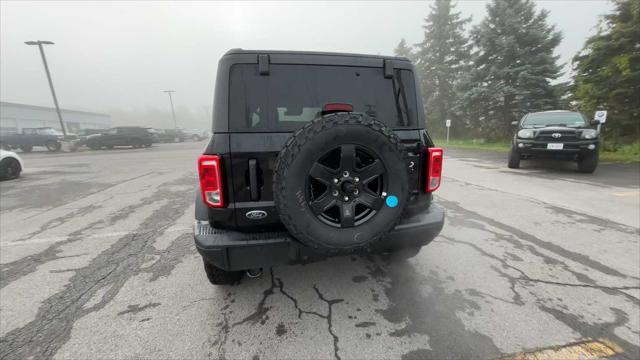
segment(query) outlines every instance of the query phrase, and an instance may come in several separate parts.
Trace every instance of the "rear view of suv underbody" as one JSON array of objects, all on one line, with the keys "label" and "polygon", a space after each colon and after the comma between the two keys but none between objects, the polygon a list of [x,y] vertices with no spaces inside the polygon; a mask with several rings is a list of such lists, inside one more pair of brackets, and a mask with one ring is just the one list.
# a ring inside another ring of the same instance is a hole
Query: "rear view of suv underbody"
[{"label": "rear view of suv underbody", "polygon": [[200,190],[196,197],[196,218],[194,234],[197,249],[203,257],[207,274],[213,284],[229,283],[237,280],[240,270],[310,261],[327,256],[363,251],[380,252],[403,251],[414,254],[436,237],[444,223],[444,210],[432,203],[432,193],[440,186],[443,150],[434,147],[424,127],[424,116],[412,64],[407,59],[347,54],[231,50],[220,60],[214,98],[213,135],[199,162]]}]

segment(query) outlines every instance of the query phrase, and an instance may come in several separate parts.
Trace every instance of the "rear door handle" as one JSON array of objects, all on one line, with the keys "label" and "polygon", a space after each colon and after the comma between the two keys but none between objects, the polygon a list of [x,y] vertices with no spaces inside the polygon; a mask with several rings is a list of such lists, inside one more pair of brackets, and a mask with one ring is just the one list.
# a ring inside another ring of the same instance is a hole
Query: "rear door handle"
[{"label": "rear door handle", "polygon": [[258,176],[257,173],[257,159],[249,159],[249,169],[250,191],[250,197],[253,202],[259,200]]}]

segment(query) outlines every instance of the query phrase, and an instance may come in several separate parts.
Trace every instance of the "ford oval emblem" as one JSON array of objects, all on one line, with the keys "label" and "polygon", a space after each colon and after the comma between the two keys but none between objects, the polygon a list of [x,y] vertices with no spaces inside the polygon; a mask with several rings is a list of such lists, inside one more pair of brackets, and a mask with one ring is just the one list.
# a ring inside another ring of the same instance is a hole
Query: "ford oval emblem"
[{"label": "ford oval emblem", "polygon": [[245,215],[248,219],[255,220],[257,220],[265,218],[267,216],[267,212],[266,212],[262,210],[251,210],[253,211],[248,211]]}]

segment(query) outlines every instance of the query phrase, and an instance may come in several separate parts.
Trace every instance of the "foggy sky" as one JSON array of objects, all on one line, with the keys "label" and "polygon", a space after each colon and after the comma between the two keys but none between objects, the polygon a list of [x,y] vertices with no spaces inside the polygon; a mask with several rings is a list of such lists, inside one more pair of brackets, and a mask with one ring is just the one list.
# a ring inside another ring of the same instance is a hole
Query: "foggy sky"
[{"label": "foggy sky", "polygon": [[[411,44],[421,42],[423,18],[428,14],[429,2],[283,2],[279,3],[145,2],[23,2],[1,1],[0,9],[0,100],[44,106],[53,106],[37,47],[23,45],[26,40],[52,40],[56,45],[46,47],[46,52],[61,107],[93,111],[105,111],[109,109],[138,110],[147,107],[169,109],[167,95],[160,90],[173,89],[175,105],[195,110],[211,107],[217,61],[229,48],[334,51],[379,54],[391,54],[402,36]],[[595,32],[598,16],[608,12],[614,7],[610,2],[592,1],[540,1],[537,6],[551,11],[550,20],[564,35],[558,50],[562,63],[568,62],[582,46],[587,37]],[[457,9],[477,23],[484,17],[486,0],[460,0]]]}]

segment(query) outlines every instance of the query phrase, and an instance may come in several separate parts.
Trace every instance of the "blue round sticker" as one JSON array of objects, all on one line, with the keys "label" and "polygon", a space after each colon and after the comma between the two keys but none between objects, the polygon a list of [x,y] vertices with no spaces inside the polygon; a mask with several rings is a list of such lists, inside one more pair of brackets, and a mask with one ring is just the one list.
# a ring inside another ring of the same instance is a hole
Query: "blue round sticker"
[{"label": "blue round sticker", "polygon": [[395,208],[398,204],[398,198],[395,196],[391,195],[386,198],[386,205],[393,208],[394,206]]}]

